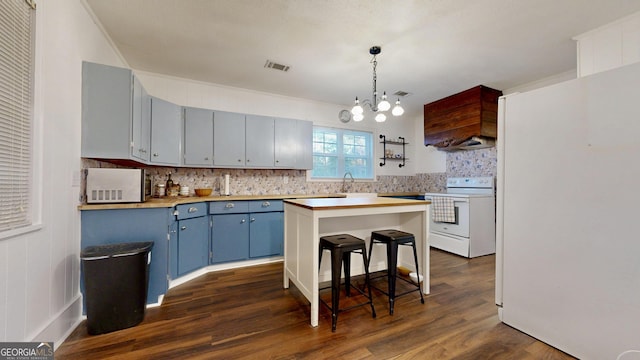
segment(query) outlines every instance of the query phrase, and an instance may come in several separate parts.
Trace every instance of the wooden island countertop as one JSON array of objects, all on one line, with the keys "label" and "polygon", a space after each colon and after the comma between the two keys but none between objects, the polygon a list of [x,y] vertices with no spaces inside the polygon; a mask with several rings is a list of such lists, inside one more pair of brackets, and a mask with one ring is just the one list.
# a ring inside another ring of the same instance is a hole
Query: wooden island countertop
[{"label": "wooden island countertop", "polygon": [[380,197],[352,197],[348,198],[319,198],[297,199],[289,199],[283,200],[287,203],[312,210],[345,209],[399,206],[421,204],[430,204],[430,201],[421,200],[403,199]]}]

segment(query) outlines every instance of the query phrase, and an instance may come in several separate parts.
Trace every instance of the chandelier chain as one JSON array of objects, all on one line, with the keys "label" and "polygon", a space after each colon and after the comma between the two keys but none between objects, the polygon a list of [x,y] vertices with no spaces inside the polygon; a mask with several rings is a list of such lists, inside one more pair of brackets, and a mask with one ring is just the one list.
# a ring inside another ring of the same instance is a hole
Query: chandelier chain
[{"label": "chandelier chain", "polygon": [[374,112],[377,111],[377,81],[377,72],[376,70],[377,66],[377,62],[376,55],[374,55],[372,60],[373,66],[373,80],[372,95],[373,93],[372,100],[372,109]]}]

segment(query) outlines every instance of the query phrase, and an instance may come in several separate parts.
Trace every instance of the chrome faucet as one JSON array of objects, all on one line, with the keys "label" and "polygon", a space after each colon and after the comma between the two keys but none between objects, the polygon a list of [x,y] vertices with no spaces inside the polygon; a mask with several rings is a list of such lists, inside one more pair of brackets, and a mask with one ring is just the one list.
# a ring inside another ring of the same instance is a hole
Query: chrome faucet
[{"label": "chrome faucet", "polygon": [[[348,171],[344,173],[343,180],[341,192],[346,192],[346,181],[348,175],[351,179],[351,184],[353,184],[355,180],[354,180],[353,176],[350,171],[349,173]],[[351,188],[353,187],[352,185]]]}]

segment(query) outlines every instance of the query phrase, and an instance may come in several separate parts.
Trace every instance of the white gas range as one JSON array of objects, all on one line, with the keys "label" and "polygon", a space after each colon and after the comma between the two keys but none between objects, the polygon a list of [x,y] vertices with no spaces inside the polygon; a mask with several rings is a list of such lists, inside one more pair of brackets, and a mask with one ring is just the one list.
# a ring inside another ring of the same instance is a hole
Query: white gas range
[{"label": "white gas range", "polygon": [[[425,199],[432,201],[429,237],[430,246],[459,255],[471,258],[495,253],[495,190],[493,177],[475,177],[473,178],[447,178],[447,193],[425,193]],[[441,216],[443,210],[451,216]]]}]

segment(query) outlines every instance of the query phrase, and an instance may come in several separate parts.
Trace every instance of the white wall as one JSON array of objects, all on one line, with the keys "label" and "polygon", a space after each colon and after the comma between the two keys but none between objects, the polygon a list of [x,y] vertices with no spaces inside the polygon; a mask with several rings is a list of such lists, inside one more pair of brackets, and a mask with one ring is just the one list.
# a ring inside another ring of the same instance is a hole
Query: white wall
[{"label": "white wall", "polygon": [[373,132],[376,153],[375,158],[382,157],[382,147],[378,137],[381,133],[392,137],[405,136],[410,143],[407,149],[410,160],[405,167],[399,168],[397,162],[392,162],[383,167],[377,166],[378,160],[376,162],[376,175],[415,175],[413,168],[415,163],[413,153],[416,147],[420,147],[423,141],[415,142],[413,138],[414,124],[412,119],[404,117],[397,118],[390,116],[385,123],[376,123],[370,115],[361,122],[356,123],[352,121],[346,124],[341,123],[338,118],[338,113],[346,107],[339,105],[236,88],[140,71],[134,71],[147,91],[151,95],[180,105],[243,113],[299,119],[313,121],[314,125],[363,130]]},{"label": "white wall", "polygon": [[81,306],[79,287],[80,217],[77,208],[79,191],[81,111],[81,61],[86,60],[122,66],[122,62],[88,15],[82,2],[77,0],[38,1],[36,44],[36,149],[37,170],[34,179],[37,194],[41,192],[42,196],[37,199],[37,209],[41,209],[42,227],[34,232],[0,240],[0,336],[0,341],[60,341],[79,322]]}]

